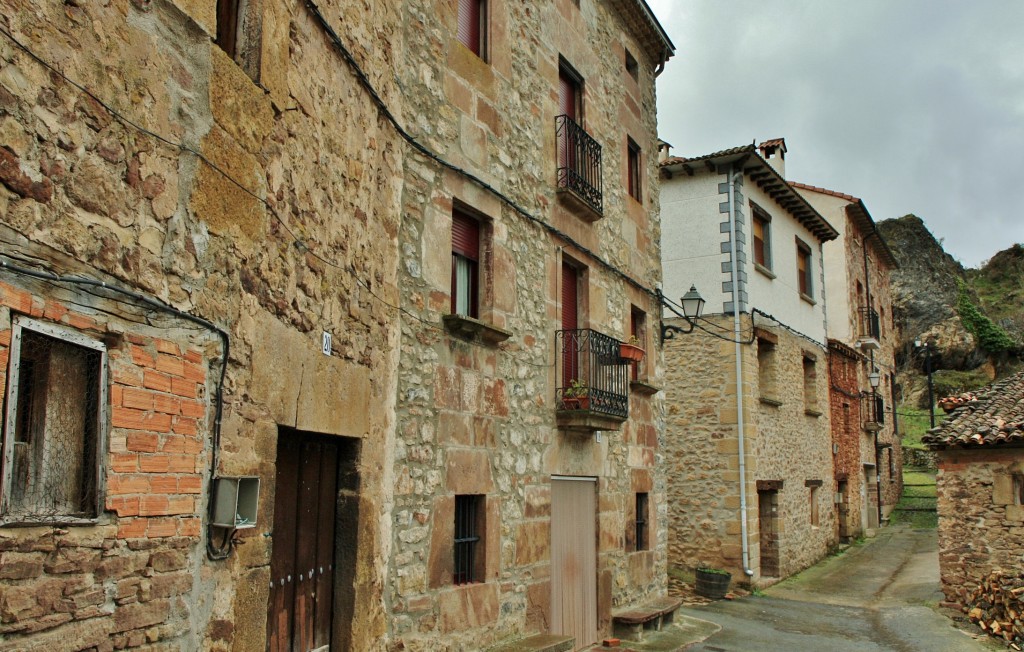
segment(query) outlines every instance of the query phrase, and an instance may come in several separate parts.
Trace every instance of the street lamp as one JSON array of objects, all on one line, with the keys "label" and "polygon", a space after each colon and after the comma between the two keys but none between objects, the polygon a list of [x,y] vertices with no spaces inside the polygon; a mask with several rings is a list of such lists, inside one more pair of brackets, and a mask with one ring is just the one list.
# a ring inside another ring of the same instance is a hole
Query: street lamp
[{"label": "street lamp", "polygon": [[933,379],[932,374],[933,373],[931,351],[931,345],[928,341],[923,343],[920,339],[914,341],[914,347],[919,349],[923,347],[925,351],[925,366],[928,382],[928,398],[930,418],[930,428],[935,429],[935,423]]},{"label": "street lamp", "polygon": [[874,368],[868,375],[868,379],[871,386],[873,390],[877,390],[880,384],[880,373],[878,368]]},{"label": "street lamp", "polygon": [[[683,295],[679,304],[675,304],[658,292],[661,304],[686,321],[687,327],[674,326],[662,323],[661,328],[661,340],[662,344],[667,339],[673,339],[676,333],[687,334],[694,330],[696,321],[700,318],[705,302],[693,284],[692,284],[690,290]],[[679,305],[682,309],[682,313],[674,306]]]}]

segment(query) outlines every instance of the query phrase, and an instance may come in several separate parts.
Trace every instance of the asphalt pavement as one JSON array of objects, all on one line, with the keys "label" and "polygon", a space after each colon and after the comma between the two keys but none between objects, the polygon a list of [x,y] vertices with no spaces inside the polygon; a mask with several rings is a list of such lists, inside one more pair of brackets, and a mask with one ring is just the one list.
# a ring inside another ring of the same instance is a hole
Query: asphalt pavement
[{"label": "asphalt pavement", "polygon": [[758,650],[764,652],[863,652],[886,651],[909,652],[964,652],[1006,650],[1002,645],[957,629],[949,618],[935,609],[942,597],[939,584],[936,530],[914,530],[900,525],[880,529],[876,537],[828,559],[756,595],[679,610],[680,616],[708,621],[722,628],[716,633],[683,649],[695,651],[722,652]]}]

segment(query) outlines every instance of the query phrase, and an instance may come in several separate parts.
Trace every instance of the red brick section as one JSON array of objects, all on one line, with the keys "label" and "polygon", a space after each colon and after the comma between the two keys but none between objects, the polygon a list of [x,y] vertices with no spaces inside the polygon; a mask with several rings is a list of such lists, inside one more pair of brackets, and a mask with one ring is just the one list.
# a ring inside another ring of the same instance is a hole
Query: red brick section
[{"label": "red brick section", "polygon": [[[148,337],[129,331],[119,343],[108,349],[110,431],[107,436],[109,454],[106,461],[105,509],[116,516],[117,537],[121,539],[179,537],[197,537],[199,533],[202,475],[206,459],[205,443],[206,405],[198,398],[204,395],[206,377],[203,356],[199,351],[166,339]],[[35,296],[24,290],[0,281],[0,304],[17,313],[56,323],[96,336],[106,334],[106,324],[70,309],[59,302]],[[0,390],[5,389],[11,333],[10,329],[0,331]]]}]

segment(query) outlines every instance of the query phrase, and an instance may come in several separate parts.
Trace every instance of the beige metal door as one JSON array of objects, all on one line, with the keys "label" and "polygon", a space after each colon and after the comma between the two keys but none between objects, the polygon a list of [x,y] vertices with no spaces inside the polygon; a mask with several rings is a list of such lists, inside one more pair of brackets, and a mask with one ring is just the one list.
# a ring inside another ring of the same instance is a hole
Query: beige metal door
[{"label": "beige metal door", "polygon": [[596,522],[596,479],[579,477],[553,477],[552,482],[551,538],[552,633],[574,636],[577,650],[590,646],[598,641],[597,620]]}]

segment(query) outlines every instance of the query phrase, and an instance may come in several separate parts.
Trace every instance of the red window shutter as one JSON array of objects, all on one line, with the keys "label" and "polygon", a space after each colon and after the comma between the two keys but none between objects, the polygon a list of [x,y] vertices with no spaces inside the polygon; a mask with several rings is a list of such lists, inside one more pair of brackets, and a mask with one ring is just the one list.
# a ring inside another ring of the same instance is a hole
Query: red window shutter
[{"label": "red window shutter", "polygon": [[570,265],[562,263],[562,326],[563,330],[574,330],[578,328],[578,299],[577,295],[578,287],[578,275],[576,270]]},{"label": "red window shutter", "polygon": [[456,210],[453,214],[452,235],[452,251],[475,261],[479,261],[480,239],[480,229],[478,221]]},{"label": "red window shutter", "polygon": [[481,56],[481,10],[482,0],[458,0],[458,21],[457,32],[458,40],[477,55]]},{"label": "red window shutter", "polygon": [[560,70],[559,79],[560,114],[566,115],[574,121],[579,122],[578,115],[578,83],[564,70]]}]

